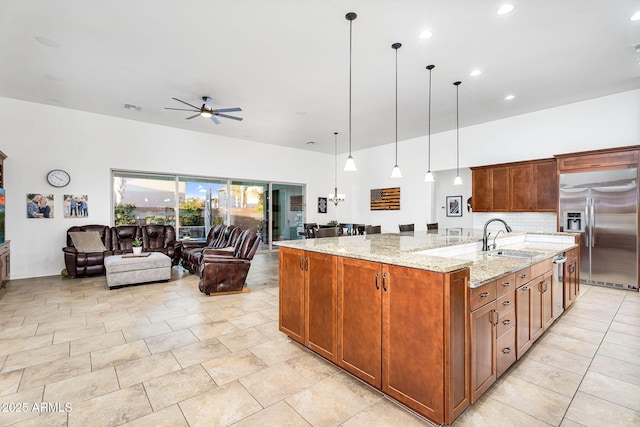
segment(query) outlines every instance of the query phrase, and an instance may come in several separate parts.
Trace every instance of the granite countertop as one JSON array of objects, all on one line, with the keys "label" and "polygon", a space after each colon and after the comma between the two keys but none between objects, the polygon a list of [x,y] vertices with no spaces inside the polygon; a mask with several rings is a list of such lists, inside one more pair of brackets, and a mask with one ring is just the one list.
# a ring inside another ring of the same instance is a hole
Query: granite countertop
[{"label": "granite countertop", "polygon": [[536,262],[546,259],[574,247],[574,233],[536,233],[514,232],[499,237],[496,241],[498,249],[507,249],[517,251],[526,251],[536,256],[529,258],[512,258],[489,256],[481,250],[482,230],[457,228],[434,231],[423,231],[355,236],[336,237],[277,242],[280,246],[359,259],[439,272],[450,272],[469,267],[470,271],[470,286],[475,287]]}]

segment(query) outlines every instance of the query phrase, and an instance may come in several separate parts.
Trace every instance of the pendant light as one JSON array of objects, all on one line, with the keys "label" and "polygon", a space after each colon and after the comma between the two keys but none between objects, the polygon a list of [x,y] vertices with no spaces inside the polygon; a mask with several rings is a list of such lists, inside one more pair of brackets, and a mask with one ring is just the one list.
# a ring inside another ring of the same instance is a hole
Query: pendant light
[{"label": "pendant light", "polygon": [[396,71],[395,84],[395,164],[392,170],[391,178],[402,178],[402,174],[398,165],[398,105],[398,90],[397,55],[398,49],[402,46],[401,43],[395,43],[391,46],[395,51],[395,67]]},{"label": "pendant light", "polygon": [[346,198],[345,194],[338,194],[337,181],[338,166],[337,155],[337,137],[338,133],[334,131],[334,140],[335,148],[334,152],[335,154],[335,180],[334,193],[328,195],[328,201],[333,202],[336,207],[339,202],[343,202]]},{"label": "pendant light", "polygon": [[425,68],[429,70],[429,83],[428,88],[429,86],[428,103],[428,170],[425,177],[424,182],[434,182],[434,177],[431,171],[430,165],[431,155],[431,140],[430,142],[431,134],[431,101],[432,81],[431,77],[432,73],[432,69],[435,68],[435,65],[429,65]]},{"label": "pendant light", "polygon": [[349,130],[349,155],[345,163],[344,171],[349,172],[353,172],[357,171],[355,160],[353,159],[351,151],[352,147],[351,141],[352,139],[352,122],[351,118],[352,110],[352,65],[352,26],[353,20],[357,19],[357,13],[351,12],[344,17],[349,21],[350,31],[349,54],[349,124],[348,122]]},{"label": "pendant light", "polygon": [[459,171],[459,103],[458,99],[459,85],[463,82],[458,81],[453,83],[456,87],[456,155],[457,159],[456,168],[456,176],[453,182],[453,185],[463,185],[462,179],[461,179]]}]

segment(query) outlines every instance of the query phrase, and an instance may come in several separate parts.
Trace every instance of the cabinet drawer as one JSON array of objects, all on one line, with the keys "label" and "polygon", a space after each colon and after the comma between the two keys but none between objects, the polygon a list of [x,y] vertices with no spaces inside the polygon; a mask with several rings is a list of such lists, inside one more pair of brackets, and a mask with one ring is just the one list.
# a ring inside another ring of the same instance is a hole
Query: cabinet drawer
[{"label": "cabinet drawer", "polygon": [[512,273],[501,278],[497,279],[496,284],[497,282],[497,296],[500,297],[510,292],[513,292],[516,288],[515,275],[516,274]]},{"label": "cabinet drawer", "polygon": [[516,361],[516,329],[514,327],[497,339],[497,346],[496,350],[497,356],[497,376],[499,376],[511,366]]},{"label": "cabinet drawer", "polygon": [[534,276],[531,275],[531,267],[529,266],[517,271],[514,273],[515,277],[515,287],[517,288],[531,280]]},{"label": "cabinet drawer", "polygon": [[515,306],[515,290],[509,293],[502,296],[498,298],[497,303],[497,309],[499,313],[505,312],[514,308]]},{"label": "cabinet drawer", "polygon": [[471,290],[470,307],[472,311],[477,309],[490,302],[495,300],[497,295],[496,281],[492,281],[479,287],[472,289]]},{"label": "cabinet drawer", "polygon": [[550,257],[549,259],[542,261],[531,266],[531,278],[535,278],[539,276],[544,274],[549,271],[552,270],[552,265],[553,261]]},{"label": "cabinet drawer", "polygon": [[502,337],[506,332],[515,327],[516,323],[516,316],[514,308],[504,312],[501,312],[499,308],[498,309],[497,337]]}]

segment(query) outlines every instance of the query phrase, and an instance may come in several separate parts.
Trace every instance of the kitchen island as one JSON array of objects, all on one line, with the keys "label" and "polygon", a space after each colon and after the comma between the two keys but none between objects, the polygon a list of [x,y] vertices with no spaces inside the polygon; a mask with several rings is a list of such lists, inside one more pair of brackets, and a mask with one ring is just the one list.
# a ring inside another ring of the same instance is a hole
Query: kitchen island
[{"label": "kitchen island", "polygon": [[[415,232],[341,237],[280,242],[280,330],[318,354],[438,424],[450,424],[492,382],[483,380],[480,389],[475,385],[488,362],[492,378],[496,379],[495,310],[484,308],[484,302],[496,304],[496,295],[485,291],[503,277],[548,261],[556,254],[575,247],[575,236],[567,234],[512,233],[496,242],[498,247],[528,252],[529,258],[489,256],[481,251],[482,230],[455,229],[455,233],[441,229],[439,233]],[[477,356],[485,354],[486,342],[478,343],[479,334],[486,330],[474,327],[473,316],[478,305],[482,306],[491,329],[489,355],[494,362],[482,360]],[[481,304],[473,302],[480,297]]]}]

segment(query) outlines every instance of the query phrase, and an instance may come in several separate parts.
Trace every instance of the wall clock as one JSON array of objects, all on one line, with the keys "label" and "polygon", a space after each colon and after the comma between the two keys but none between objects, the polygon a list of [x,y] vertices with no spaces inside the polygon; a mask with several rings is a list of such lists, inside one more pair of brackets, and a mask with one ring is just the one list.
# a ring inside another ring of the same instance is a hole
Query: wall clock
[{"label": "wall clock", "polygon": [[51,186],[56,187],[64,187],[69,184],[70,180],[70,176],[68,172],[60,169],[55,169],[48,172],[47,177],[47,181]]}]

